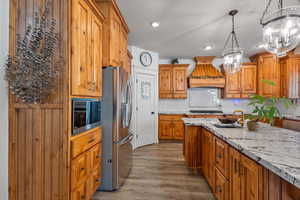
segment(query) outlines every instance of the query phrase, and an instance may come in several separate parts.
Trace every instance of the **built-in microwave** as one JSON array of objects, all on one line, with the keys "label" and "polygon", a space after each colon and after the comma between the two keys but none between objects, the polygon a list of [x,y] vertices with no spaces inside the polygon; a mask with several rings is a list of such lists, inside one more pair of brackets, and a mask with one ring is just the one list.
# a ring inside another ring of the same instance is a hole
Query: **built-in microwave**
[{"label": "built-in microwave", "polygon": [[102,102],[97,99],[85,99],[76,98],[72,99],[72,135],[76,135],[86,131],[92,129],[101,125],[101,103]]}]

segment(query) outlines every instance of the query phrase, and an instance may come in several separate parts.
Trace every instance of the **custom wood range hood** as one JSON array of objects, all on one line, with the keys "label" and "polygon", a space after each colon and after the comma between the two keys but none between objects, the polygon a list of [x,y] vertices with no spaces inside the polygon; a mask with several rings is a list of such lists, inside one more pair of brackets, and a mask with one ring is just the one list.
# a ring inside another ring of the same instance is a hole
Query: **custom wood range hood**
[{"label": "custom wood range hood", "polygon": [[225,76],[213,66],[212,62],[215,57],[211,56],[208,56],[204,57],[200,56],[194,58],[196,62],[196,66],[194,70],[188,79],[189,84],[189,88],[197,88],[201,87],[216,88],[224,88],[225,86]]}]

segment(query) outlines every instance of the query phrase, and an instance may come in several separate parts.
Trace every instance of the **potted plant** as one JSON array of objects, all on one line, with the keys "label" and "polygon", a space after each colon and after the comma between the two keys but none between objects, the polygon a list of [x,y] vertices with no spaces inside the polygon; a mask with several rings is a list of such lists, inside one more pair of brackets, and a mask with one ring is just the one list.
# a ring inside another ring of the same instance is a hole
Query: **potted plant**
[{"label": "potted plant", "polygon": [[[286,98],[269,97],[265,97],[258,95],[254,95],[253,98],[252,96],[248,105],[252,107],[252,113],[245,116],[249,121],[247,122],[247,126],[249,130],[249,131],[253,131],[257,130],[258,126],[258,121],[263,121],[268,123],[272,126],[276,117],[281,118],[282,118],[282,114],[281,114],[279,109],[278,108],[278,104],[282,103],[287,110],[292,104],[290,100]],[[276,84],[274,82],[267,80],[262,80],[264,83],[269,85],[276,88]]]}]

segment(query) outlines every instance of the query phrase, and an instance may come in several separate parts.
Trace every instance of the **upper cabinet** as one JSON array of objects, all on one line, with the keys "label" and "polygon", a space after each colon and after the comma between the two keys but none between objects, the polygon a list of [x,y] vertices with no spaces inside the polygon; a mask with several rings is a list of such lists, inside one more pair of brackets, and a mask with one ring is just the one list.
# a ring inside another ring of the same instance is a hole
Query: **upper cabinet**
[{"label": "upper cabinet", "polygon": [[73,0],[72,9],[72,15],[71,19],[72,21],[71,31],[72,35],[71,42],[71,81],[72,85],[71,94],[74,96],[85,96],[100,97],[102,93],[102,53],[103,27],[103,16],[95,8],[89,1],[83,0]]},{"label": "upper cabinet", "polygon": [[300,98],[300,55],[288,55],[288,56],[282,59],[281,59],[280,63],[281,73],[281,82],[282,96],[289,98]]},{"label": "upper cabinet", "polygon": [[128,41],[128,36],[129,30],[127,25],[115,1],[113,0],[95,0],[96,4],[105,16],[104,31],[104,39],[103,44],[105,48],[103,50],[103,66],[119,66],[123,67],[126,65],[126,61]]},{"label": "upper cabinet", "polygon": [[241,71],[233,74],[226,74],[226,78],[225,95],[224,93],[225,98],[250,98],[251,96],[252,95],[257,93],[257,65],[254,63],[244,63],[242,67]]},{"label": "upper cabinet", "polygon": [[[280,68],[279,59],[274,55],[267,53],[263,53],[265,54],[260,54],[253,57],[250,59],[257,61],[258,67],[258,94],[267,97],[279,97],[280,95],[281,88],[280,75]],[[277,85],[276,86],[272,86],[265,83],[261,80],[268,80],[273,82]]]},{"label": "upper cabinet", "polygon": [[164,98],[175,98],[182,99],[187,98],[187,69],[188,65],[176,64],[177,65],[165,64],[164,65],[160,65],[159,70],[159,96],[161,99]]}]

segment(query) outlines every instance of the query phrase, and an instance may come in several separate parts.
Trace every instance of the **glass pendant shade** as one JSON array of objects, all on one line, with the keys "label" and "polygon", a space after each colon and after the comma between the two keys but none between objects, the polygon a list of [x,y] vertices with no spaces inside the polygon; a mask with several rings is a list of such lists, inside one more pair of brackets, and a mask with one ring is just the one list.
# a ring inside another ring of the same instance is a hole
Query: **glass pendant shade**
[{"label": "glass pendant shade", "polygon": [[288,7],[286,8],[280,9],[275,12],[268,15],[264,18],[262,22],[263,28],[263,41],[265,49],[269,52],[275,54],[279,57],[283,57],[290,51],[297,47],[300,41],[300,7]]},{"label": "glass pendant shade", "polygon": [[224,62],[223,66],[226,73],[233,74],[239,71],[240,71],[243,60],[243,51],[239,48],[235,48],[233,49],[228,49],[223,52],[223,56]]},{"label": "glass pendant shade", "polygon": [[233,74],[241,70],[241,66],[243,61],[243,50],[239,47],[239,43],[235,32],[235,24],[234,17],[238,12],[237,10],[233,10],[229,12],[229,15],[232,16],[232,30],[229,36],[226,41],[224,49],[222,56],[223,56],[223,67],[226,73]]}]

